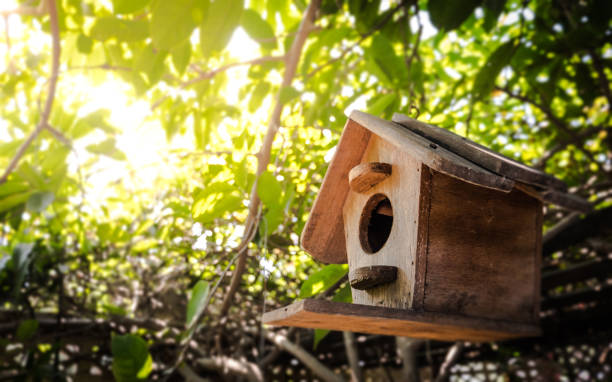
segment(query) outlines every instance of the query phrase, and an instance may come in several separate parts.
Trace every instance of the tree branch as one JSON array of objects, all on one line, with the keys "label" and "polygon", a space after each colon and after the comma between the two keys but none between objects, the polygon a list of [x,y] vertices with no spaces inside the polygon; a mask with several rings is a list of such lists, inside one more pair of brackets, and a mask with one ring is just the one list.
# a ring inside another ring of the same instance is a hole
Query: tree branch
[{"label": "tree branch", "polygon": [[357,349],[355,342],[355,337],[354,333],[347,331],[343,331],[343,338],[346,352],[349,363],[351,374],[351,382],[360,382],[364,381],[362,370],[359,364],[359,357]]},{"label": "tree branch", "polygon": [[[208,71],[203,71],[199,69],[194,69],[201,74],[200,75],[188,81],[181,83],[179,88],[182,90],[199,82],[207,80],[212,78],[218,74],[238,66],[259,65],[268,62],[281,61],[285,59],[285,56],[264,56],[258,58],[240,62],[231,63],[221,67]],[[169,96],[165,95],[153,103],[150,110],[154,110],[162,104]]]},{"label": "tree branch", "polygon": [[209,369],[215,370],[224,374],[234,374],[245,378],[250,382],[263,382],[264,380],[262,372],[256,364],[246,361],[241,361],[224,356],[216,356],[209,358],[201,358],[196,360],[196,363],[200,366]]},{"label": "tree branch", "polygon": [[437,382],[443,382],[447,380],[450,372],[451,367],[453,366],[460,356],[464,346],[463,342],[457,341],[448,351],[444,361],[440,368],[438,375],[435,380]]},{"label": "tree branch", "polygon": [[48,93],[44,108],[39,121],[34,131],[30,134],[19,148],[17,152],[10,162],[0,180],[0,184],[5,183],[10,175],[14,170],[30,145],[47,125],[53,104],[59,75],[60,53],[60,41],[57,10],[55,0],[44,0],[41,4],[46,3],[49,11],[51,31],[52,35],[52,64],[51,75],[49,81]]},{"label": "tree branch", "polygon": [[318,376],[325,381],[330,382],[341,382],[344,380],[339,376],[320,362],[313,356],[297,345],[291,342],[284,336],[271,332],[266,332],[266,338],[279,347],[293,355],[314,372]]},{"label": "tree branch", "polygon": [[233,274],[229,290],[225,296],[220,313],[221,317],[225,315],[233,302],[233,298],[240,284],[241,278],[246,266],[246,260],[248,244],[257,229],[259,219],[261,202],[257,193],[257,187],[260,175],[265,171],[270,161],[271,151],[273,142],[280,125],[280,118],[284,105],[280,98],[282,89],[291,85],[294,77],[304,44],[313,25],[315,16],[320,4],[320,0],[312,0],[309,5],[299,27],[298,32],[288,53],[285,57],[285,70],[281,86],[276,98],[276,103],[268,124],[268,128],[258,155],[258,163],[256,177],[250,196],[249,210],[245,223],[245,232],[238,252],[239,256],[237,264]]},{"label": "tree branch", "polygon": [[547,118],[570,138],[571,142],[575,143],[576,147],[581,151],[594,163],[598,164],[591,152],[590,152],[583,147],[582,142],[576,132],[571,130],[569,126],[556,116],[555,116],[550,108],[537,102],[529,97],[519,94],[513,93],[509,88],[496,86],[495,89],[503,92],[510,97],[532,105],[545,114]]}]

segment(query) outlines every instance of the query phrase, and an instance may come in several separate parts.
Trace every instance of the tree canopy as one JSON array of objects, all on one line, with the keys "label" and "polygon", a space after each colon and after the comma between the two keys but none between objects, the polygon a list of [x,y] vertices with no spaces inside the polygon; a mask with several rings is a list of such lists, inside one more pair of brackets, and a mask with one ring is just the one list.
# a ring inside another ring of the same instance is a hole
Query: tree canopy
[{"label": "tree canopy", "polygon": [[[28,379],[109,378],[125,381],[153,378],[193,378],[194,368],[256,380],[272,376],[279,349],[289,352],[324,378],[326,366],[303,359],[311,349],[297,346],[293,331],[282,335],[260,325],[261,313],[300,298],[316,296],[350,302],[350,289],[345,285],[347,266],[317,264],[299,247],[299,237],[350,109],[360,109],[386,119],[396,111],[451,130],[565,180],[571,192],[586,198],[597,211],[612,204],[612,129],[610,123],[612,63],[612,2],[605,0],[480,0],[458,1],[426,0],[225,0],[71,0],[1,1],[0,86],[0,331],[0,377]],[[544,225],[549,228],[567,216],[566,212],[547,205]],[[559,268],[572,261],[574,254],[550,260]],[[326,333],[318,330],[313,341],[319,342]]]}]

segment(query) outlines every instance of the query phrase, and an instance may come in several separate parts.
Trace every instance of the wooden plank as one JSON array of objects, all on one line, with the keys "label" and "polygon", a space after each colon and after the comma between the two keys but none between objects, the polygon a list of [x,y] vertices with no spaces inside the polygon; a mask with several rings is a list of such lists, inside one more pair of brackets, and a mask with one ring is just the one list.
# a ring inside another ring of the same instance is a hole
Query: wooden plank
[{"label": "wooden plank", "polygon": [[333,158],[329,166],[318,194],[315,200],[308,220],[304,228],[301,239],[301,246],[317,260],[327,263],[347,263],[342,209],[349,191],[348,174],[351,169],[360,162],[364,152],[372,135],[370,131],[364,128],[354,121],[349,120],[345,127]]},{"label": "wooden plank", "polygon": [[352,168],[349,173],[349,182],[351,189],[355,192],[362,193],[367,191],[390,176],[392,171],[391,165],[387,163],[373,162],[362,163]]},{"label": "wooden plank", "polygon": [[496,319],[508,319],[514,321],[533,322],[539,294],[539,265],[541,226],[541,202],[517,190],[508,194],[470,185],[438,172],[432,172],[431,203],[428,220],[428,245],[425,287],[424,310]]},{"label": "wooden plank", "polygon": [[472,184],[501,191],[508,192],[514,187],[514,181],[508,178],[500,176],[420,136],[398,124],[384,120],[369,114],[354,110],[349,117],[379,136],[404,150],[418,160],[435,170]]},{"label": "wooden plank", "polygon": [[503,320],[492,320],[437,313],[422,312],[406,309],[398,309],[336,302],[314,299],[306,299],[276,310],[264,313],[263,322],[268,325],[293,326],[307,328],[315,328],[387,335],[434,339],[444,341],[465,340],[479,342],[500,340],[523,337],[537,336],[541,333],[538,325],[511,322]]},{"label": "wooden plank", "polygon": [[417,251],[415,265],[415,278],[413,303],[412,307],[415,309],[422,309],[424,305],[425,287],[425,278],[427,271],[427,257],[429,234],[429,218],[431,203],[432,170],[422,164],[421,167],[421,176],[419,198],[418,232],[417,235]]},{"label": "wooden plank", "polygon": [[392,121],[398,123],[412,131],[475,163],[495,173],[508,178],[528,184],[545,188],[555,189],[562,192],[566,191],[567,187],[565,183],[551,175],[545,173],[493,151],[479,144],[445,129],[418,121],[396,112],[392,117]]},{"label": "wooden plank", "polygon": [[[354,269],[370,266],[393,266],[398,268],[397,280],[392,283],[367,290],[352,289],[353,302],[360,304],[377,305],[398,308],[408,308],[412,307],[414,278],[414,264],[416,253],[417,220],[419,197],[421,163],[408,153],[377,136],[372,136],[361,162],[379,162],[392,164],[392,173],[390,177],[364,193],[349,192],[344,208],[344,222],[349,268]],[[390,231],[386,242],[375,254],[361,244],[362,229],[362,220],[366,206],[373,196],[381,194],[388,198],[393,217]]]}]

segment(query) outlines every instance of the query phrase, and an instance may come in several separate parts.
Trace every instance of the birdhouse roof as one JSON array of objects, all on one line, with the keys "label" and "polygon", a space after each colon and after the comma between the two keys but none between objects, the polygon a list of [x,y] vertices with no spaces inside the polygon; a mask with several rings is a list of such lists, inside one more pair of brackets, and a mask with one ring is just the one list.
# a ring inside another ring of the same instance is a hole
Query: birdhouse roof
[{"label": "birdhouse roof", "polygon": [[585,212],[590,209],[590,205],[582,199],[566,192],[566,186],[564,182],[548,174],[506,157],[468,139],[441,128],[421,122],[400,114],[395,114],[391,122],[360,111],[353,111],[350,115],[311,211],[309,219],[304,228],[301,243],[303,248],[318,260],[328,263],[343,263],[347,261],[344,227],[342,212],[344,204],[350,190],[348,178],[349,171],[360,163],[373,133],[404,151],[434,170],[475,185],[504,192],[517,188],[535,198],[567,209]]}]

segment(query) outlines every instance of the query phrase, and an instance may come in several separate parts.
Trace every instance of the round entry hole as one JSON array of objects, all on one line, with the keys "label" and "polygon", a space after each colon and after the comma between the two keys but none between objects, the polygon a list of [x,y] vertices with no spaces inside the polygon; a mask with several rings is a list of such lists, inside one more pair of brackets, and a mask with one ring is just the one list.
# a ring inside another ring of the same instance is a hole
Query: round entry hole
[{"label": "round entry hole", "polygon": [[359,237],[361,245],[364,251],[371,254],[378,252],[385,244],[389,237],[393,222],[393,210],[389,199],[383,194],[375,194],[367,201],[361,215],[359,227]]}]

